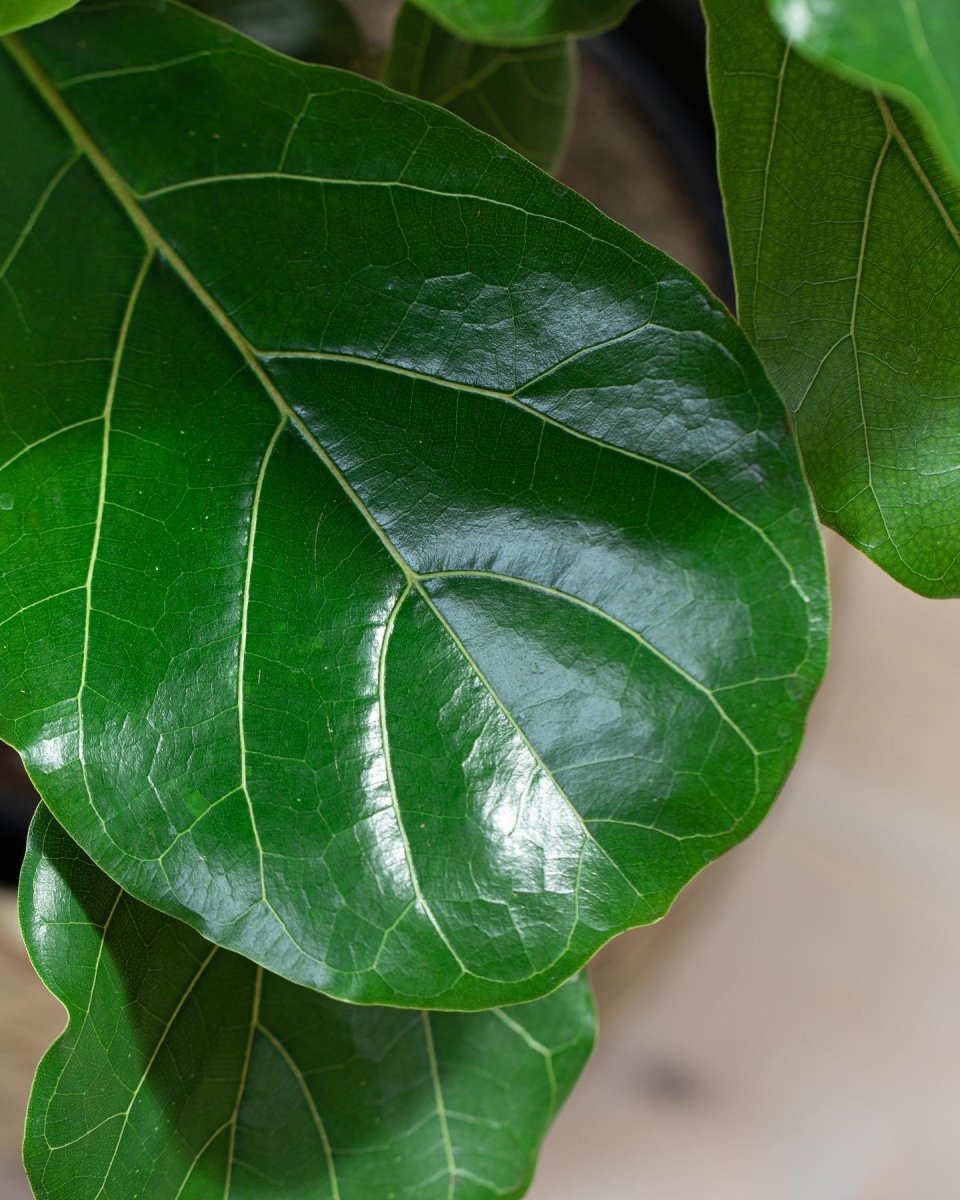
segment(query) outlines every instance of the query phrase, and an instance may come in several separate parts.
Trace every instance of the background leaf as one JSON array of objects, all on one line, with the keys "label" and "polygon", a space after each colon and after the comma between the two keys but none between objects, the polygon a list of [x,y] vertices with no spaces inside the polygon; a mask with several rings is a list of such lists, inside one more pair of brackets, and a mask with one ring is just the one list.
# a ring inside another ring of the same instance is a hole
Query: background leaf
[{"label": "background leaf", "polygon": [[8,33],[54,17],[74,5],[77,0],[1,0],[0,5],[0,36]]},{"label": "background leaf", "polygon": [[39,1067],[28,1118],[25,1160],[37,1196],[47,1200],[127,1200],[134,1195],[156,1200],[287,1200],[294,1196],[355,1200],[390,1196],[398,1200],[482,1200],[521,1196],[529,1185],[538,1144],[588,1058],[595,1029],[588,983],[574,979],[544,1001],[486,1014],[441,1014],[345,1005],[286,982],[206,942],[189,928],[131,899],[97,869],[41,807],[32,830],[20,897],[24,936],[43,981],[68,1009],[70,1024]]},{"label": "background leaf", "polygon": [[768,0],[784,36],[806,54],[865,83],[893,93],[912,106],[925,124],[925,130],[956,173],[960,176],[960,11],[955,0]]},{"label": "background leaf", "polygon": [[823,519],[903,583],[928,596],[948,596],[960,593],[960,330],[960,196],[905,109],[811,65],[786,45],[758,0],[707,0],[713,100],[720,140],[720,167],[737,282],[739,318],[794,415],[797,436]]},{"label": "background leaf", "polygon": [[468,41],[510,44],[531,44],[547,42],[570,36],[586,36],[600,33],[621,23],[637,0],[415,0],[421,7],[455,35]]},{"label": "background leaf", "polygon": [[577,52],[574,42],[565,39],[541,46],[513,47],[482,45],[464,41],[446,31],[411,2],[401,9],[383,74],[385,83],[407,94],[421,97],[448,109],[481,130],[490,133],[546,170],[555,171],[566,147],[576,95],[577,75]]},{"label": "background leaf", "polygon": [[283,59],[170,2],[83,7],[13,46],[0,74],[0,108],[13,115],[3,139],[5,285],[0,290],[3,407],[0,530],[0,734],[23,751],[34,780],[70,834],[126,890],[281,974],[346,999],[434,1008],[478,1008],[540,996],[577,970],[613,932],[660,917],[684,882],[761,820],[796,753],[807,705],[824,667],[827,611],[822,547],[781,404],[736,324],[688,273],[498,143],[441,110],[356,77]]},{"label": "background leaf", "polygon": [[251,38],[275,50],[304,60],[347,69],[360,69],[365,63],[367,49],[363,37],[351,12],[341,0],[189,0],[190,6],[230,25]]}]

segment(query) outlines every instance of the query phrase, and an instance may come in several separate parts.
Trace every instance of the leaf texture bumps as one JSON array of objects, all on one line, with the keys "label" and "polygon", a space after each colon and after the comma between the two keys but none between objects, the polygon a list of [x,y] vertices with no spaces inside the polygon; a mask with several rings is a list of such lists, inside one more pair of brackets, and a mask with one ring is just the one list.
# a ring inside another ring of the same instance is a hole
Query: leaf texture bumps
[{"label": "leaf texture bumps", "polygon": [[0,77],[5,173],[0,337],[4,445],[0,521],[0,733],[19,748],[53,812],[98,865],[134,895],[278,973],[346,1000],[460,1010],[536,998],[571,976],[614,932],[662,916],[682,884],[761,820],[796,753],[806,707],[824,668],[827,611],[822,547],[783,411],[750,347],[722,308],[683,270],[521,159],[444,111],[340,72],[287,61],[170,2],[93,4],[8,45]]}]

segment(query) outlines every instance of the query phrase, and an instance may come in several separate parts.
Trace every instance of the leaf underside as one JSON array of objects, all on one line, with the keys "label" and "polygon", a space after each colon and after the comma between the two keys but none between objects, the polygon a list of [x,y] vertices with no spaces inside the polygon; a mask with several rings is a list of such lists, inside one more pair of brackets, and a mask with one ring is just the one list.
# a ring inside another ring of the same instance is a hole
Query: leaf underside
[{"label": "leaf underside", "polygon": [[759,1],[707,0],[713,99],[719,133],[721,174],[737,283],[740,320],[793,413],[801,453],[824,520],[904,584],[928,596],[960,595],[960,334],[960,193],[928,147],[910,113],[894,102],[858,88],[807,62],[783,41]]},{"label": "leaf underside", "polygon": [[545,1000],[482,1014],[436,1014],[342,1004],[263,972],[248,961],[211,945],[184,925],[131,899],[102,874],[41,807],[32,830],[22,887],[25,938],[42,978],[69,1011],[70,1024],[40,1065],[28,1117],[24,1160],[37,1196],[45,1200],[291,1200],[364,1200],[388,1196],[398,1200],[493,1200],[524,1195],[531,1176],[537,1145],[587,1059],[593,1036],[592,1000],[585,980],[573,980]]},{"label": "leaf underside", "polygon": [[449,33],[410,1],[400,10],[383,76],[384,82],[400,91],[438,104],[492,135],[548,171],[556,170],[568,140],[577,85],[577,50],[572,41],[563,40],[540,46],[494,46],[467,42]]},{"label": "leaf underside", "polygon": [[960,12],[954,0],[816,0],[797,5],[796,0],[768,0],[783,34],[802,52],[851,76],[855,80],[894,94],[910,105],[923,123],[928,136],[952,168],[956,177],[960,177]]},{"label": "leaf underside", "polygon": [[796,754],[806,709],[824,667],[827,609],[821,544],[782,409],[747,342],[721,307],[684,270],[498,144],[443,111],[341,72],[287,61],[172,3],[131,2],[84,7],[8,46],[0,74],[0,110],[14,114],[3,135],[1,316],[3,440],[0,515],[0,735],[19,748],[52,811],[99,866],[132,894],[287,978],[357,1002],[463,1009],[534,999],[570,976],[614,933],[661,916],[683,883],[760,821]]},{"label": "leaf underside", "polygon": [[415,0],[418,5],[455,35],[469,41],[519,45],[549,42],[569,36],[583,37],[597,34],[618,25],[626,16],[637,0]]}]

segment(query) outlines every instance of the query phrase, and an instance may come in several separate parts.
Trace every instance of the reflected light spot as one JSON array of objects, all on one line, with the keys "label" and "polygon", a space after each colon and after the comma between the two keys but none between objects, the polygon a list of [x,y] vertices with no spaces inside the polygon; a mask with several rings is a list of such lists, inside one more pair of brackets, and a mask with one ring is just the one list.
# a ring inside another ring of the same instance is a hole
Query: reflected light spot
[{"label": "reflected light spot", "polygon": [[810,30],[812,19],[808,0],[788,0],[783,10],[783,24],[786,35],[790,41],[799,41],[804,39]]}]

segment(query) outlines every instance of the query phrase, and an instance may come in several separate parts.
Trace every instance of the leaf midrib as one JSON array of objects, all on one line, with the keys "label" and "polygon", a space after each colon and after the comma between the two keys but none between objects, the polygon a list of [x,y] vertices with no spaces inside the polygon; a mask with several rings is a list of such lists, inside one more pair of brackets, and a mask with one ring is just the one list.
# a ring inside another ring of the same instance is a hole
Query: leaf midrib
[{"label": "leaf midrib", "polygon": [[[4,48],[113,196],[149,249],[165,259],[240,354],[244,362],[285,421],[296,430],[340,486],[377,537],[406,580],[405,592],[413,591],[423,601],[514,730],[535,763],[576,817],[588,842],[594,845],[640,899],[642,894],[591,831],[579,809],[567,793],[433,599],[424,584],[430,573],[422,576],[412,568],[322,444],[272,380],[253,345],[140,207],[139,198],[65,101],[56,86],[17,35],[4,38]],[[590,440],[678,475],[696,486],[761,536],[787,568],[793,585],[803,596],[789,564],[766,532],[729,507],[688,473],[583,434],[503,393],[493,394],[561,427],[566,433]],[[713,690],[693,678],[671,658],[646,641],[637,630],[633,635],[666,663],[685,684],[695,683],[699,691],[712,695]],[[714,697],[713,704],[749,746],[747,737]],[[313,958],[291,935],[281,920],[280,925],[301,954]],[[425,376],[432,382],[461,388],[451,381]],[[372,360],[360,360],[375,369],[385,366]],[[466,391],[484,391],[462,384]]]},{"label": "leaf midrib", "polygon": [[[297,412],[291,407],[268,375],[250,343],[208,292],[176,251],[164,238],[137,204],[123,178],[104,155],[79,120],[64,102],[40,66],[18,38],[9,38],[4,41],[7,50],[76,145],[82,151],[149,247],[165,258],[240,353],[246,364],[280,413],[299,433],[336,480],[374,532],[405,578],[408,590],[415,590],[444,629],[499,709],[514,729],[534,761],[581,825],[586,840],[593,844],[640,898],[639,891],[592,833],[579,810],[565,791],[515,718],[432,599],[419,576],[412,569],[350,484],[346,477]],[[271,904],[266,901],[287,937],[300,953],[311,959],[316,960],[292,935]]]},{"label": "leaf midrib", "polygon": [[[327,185],[400,188],[441,196],[496,204],[529,215],[525,209],[481,195],[447,192],[421,187],[399,180],[353,180],[294,174],[283,170],[236,173],[190,179],[145,192],[136,192],[108,161],[18,36],[4,39],[11,54],[100,175],[145,240],[175,267],[190,289],[243,354],[271,398],[318,454],[323,451],[308,429],[261,368],[265,360],[302,359],[349,362],[370,369],[403,375],[439,386],[501,400],[571,436],[685,480],[763,541],[785,569],[793,587],[806,602],[807,598],[791,564],[763,527],[727,503],[692,472],[615,442],[609,442],[570,425],[520,398],[520,394],[581,357],[625,340],[648,328],[679,336],[683,333],[649,320],[604,341],[585,346],[509,391],[448,379],[394,363],[330,351],[302,351],[256,348],[222,309],[140,207],[142,202],[165,194],[199,186],[260,179],[276,179]],[[320,455],[387,546],[389,539],[356,493],[325,454]],[[726,346],[704,330],[686,331],[701,336],[742,370],[740,363]],[[409,579],[416,575],[398,552],[394,557]],[[623,248],[591,234],[592,240],[623,254]],[[557,217],[546,218],[581,233],[581,228]],[[99,72],[95,77],[111,77],[115,72]]]},{"label": "leaf midrib", "polygon": [[[447,191],[415,185],[403,180],[349,179],[291,173],[281,167],[275,171],[238,172],[186,179],[142,192],[135,191],[111,166],[61,98],[62,91],[73,84],[129,74],[129,69],[97,72],[71,79],[55,88],[17,38],[5,40],[17,43],[17,49],[34,65],[39,79],[34,79],[58,117],[73,132],[83,133],[83,152],[99,156],[91,159],[142,234],[167,257],[175,254],[140,207],[141,203],[167,194],[198,187],[241,181],[276,179],[325,186],[340,186],[398,188],[442,197],[476,201],[514,210],[528,217],[527,210],[504,201],[477,194]],[[231,327],[258,361],[275,358],[314,358],[320,360],[353,362],[371,369],[395,372],[473,394],[486,395],[511,403],[576,437],[674,475],[693,485],[762,540],[786,569],[792,584],[806,601],[791,564],[762,527],[726,503],[691,472],[616,443],[607,442],[568,425],[519,399],[520,393],[584,355],[626,339],[645,329],[660,329],[680,337],[682,332],[648,321],[602,342],[583,347],[538,375],[522,382],[511,392],[450,380],[384,361],[326,351],[302,352],[258,349],[230,322]],[[741,365],[726,345],[702,330],[692,330],[731,360],[742,371]],[[191,55],[136,69],[140,73],[192,60],[201,55]],[[624,256],[623,246],[591,234],[590,239]],[[538,213],[543,218],[583,234],[583,229],[561,218]],[[196,279],[197,297],[209,308],[208,301],[219,307]]]}]

